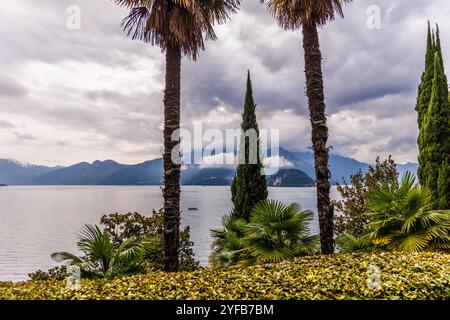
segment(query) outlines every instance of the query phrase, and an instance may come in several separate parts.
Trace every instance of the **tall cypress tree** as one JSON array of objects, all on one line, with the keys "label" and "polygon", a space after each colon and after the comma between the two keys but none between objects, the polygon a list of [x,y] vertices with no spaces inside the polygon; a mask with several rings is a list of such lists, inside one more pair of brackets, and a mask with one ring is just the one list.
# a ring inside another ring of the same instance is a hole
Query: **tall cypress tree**
[{"label": "tall cypress tree", "polygon": [[[442,209],[450,209],[450,162],[447,157],[442,164],[439,173],[437,185],[438,191],[437,208]],[[450,127],[450,122],[449,125]]]},{"label": "tall cypress tree", "polygon": [[441,63],[442,71],[443,69],[444,73],[445,75],[445,71],[443,57],[442,53],[440,37],[440,32],[439,27],[436,23],[435,41],[435,52],[437,52],[439,56]]},{"label": "tall cypress tree", "polygon": [[425,69],[422,74],[421,81],[418,90],[418,95],[416,109],[418,116],[419,135],[418,139],[419,155],[419,163],[418,174],[419,180],[422,185],[426,184],[425,164],[424,153],[426,144],[423,137],[422,125],[431,99],[433,78],[434,74],[434,55],[436,48],[434,37],[431,31],[430,22],[428,22],[428,29],[425,62]]},{"label": "tall cypress tree", "polygon": [[[234,178],[231,186],[233,207],[233,217],[242,218],[249,221],[251,211],[258,202],[267,198],[268,194],[265,175],[263,173],[263,166],[260,155],[261,155],[259,135],[259,131],[256,116],[256,105],[253,98],[252,87],[250,76],[250,72],[248,72],[244,110],[242,117],[239,157],[240,160],[237,168],[237,172]],[[257,137],[257,146],[251,143],[250,135],[245,134],[253,131]],[[255,158],[256,154],[256,163],[251,163]]]},{"label": "tall cypress tree", "polygon": [[[437,183],[437,191],[436,208],[441,209],[450,209],[450,93],[449,91],[447,108],[441,109],[438,115],[442,120],[443,126],[441,129],[441,136],[443,137],[441,155],[442,153],[443,161],[440,166]],[[446,76],[441,46],[439,26],[436,24],[436,51],[439,56],[445,83],[449,83]]]},{"label": "tall cypress tree", "polygon": [[448,183],[450,170],[448,169],[450,153],[450,114],[449,93],[447,80],[443,68],[443,64],[440,59],[441,53],[436,51],[434,55],[434,73],[432,85],[432,93],[430,103],[423,121],[422,127],[423,151],[421,158],[425,165],[422,169],[422,176],[426,177],[425,184],[431,191],[435,209],[444,209],[449,208],[450,188]]}]

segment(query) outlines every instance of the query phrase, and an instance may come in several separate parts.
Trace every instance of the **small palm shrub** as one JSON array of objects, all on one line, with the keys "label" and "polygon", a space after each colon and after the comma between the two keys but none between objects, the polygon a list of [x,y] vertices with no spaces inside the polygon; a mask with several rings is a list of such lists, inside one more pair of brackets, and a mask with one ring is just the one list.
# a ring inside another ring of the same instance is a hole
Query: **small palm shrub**
[{"label": "small palm shrub", "polygon": [[247,249],[252,257],[258,262],[279,262],[293,258],[297,256],[313,254],[317,248],[318,236],[311,236],[309,226],[313,218],[313,212],[307,210],[303,210],[299,204],[295,203],[289,205],[285,205],[281,202],[264,200],[256,205],[252,211],[250,222],[247,226],[247,236],[245,239]]},{"label": "small palm shrub", "polygon": [[225,215],[222,219],[222,225],[223,229],[215,230],[211,230],[213,241],[211,245],[212,252],[209,258],[211,266],[231,266],[235,265],[241,261],[245,260],[244,256],[246,256],[244,238],[246,235],[246,230],[247,222],[243,219],[234,217],[233,215]]},{"label": "small palm shrub", "polygon": [[77,246],[84,255],[80,257],[74,254],[66,252],[54,252],[51,256],[56,262],[64,262],[74,266],[78,266],[81,270],[83,277],[94,278],[114,278],[126,274],[137,272],[141,268],[146,252],[156,245],[151,241],[143,241],[137,244],[133,244],[130,240],[125,241],[115,248],[108,235],[100,230],[99,226],[85,225],[81,231]]},{"label": "small palm shrub", "polygon": [[350,253],[358,251],[361,252],[368,252],[377,251],[378,248],[374,244],[372,240],[368,235],[364,235],[360,237],[356,237],[348,233],[344,233],[337,238],[336,241],[341,253]]},{"label": "small palm shrub", "polygon": [[263,200],[256,205],[252,210],[249,223],[226,215],[223,221],[223,229],[211,231],[214,239],[212,246],[213,252],[209,259],[213,266],[226,266],[240,264],[249,265],[261,263],[277,263],[285,260],[289,260],[299,256],[314,254],[318,249],[319,236],[310,234],[309,225],[313,218],[313,213],[307,210],[303,210],[299,204],[285,205],[277,201]]},{"label": "small palm shrub", "polygon": [[[117,213],[102,216],[100,221],[103,231],[103,236],[108,238],[113,246],[113,250],[119,250],[122,244],[126,242],[128,247],[138,246],[144,241],[152,246],[147,245],[144,260],[139,264],[137,272],[146,272],[164,269],[164,217],[162,209],[160,210],[154,210],[150,216],[145,216],[136,212],[123,214]],[[180,233],[180,248],[179,252],[180,266],[180,271],[192,271],[199,268],[199,263],[195,258],[193,250],[193,243],[190,238],[190,229],[187,225]],[[35,280],[44,280],[53,279],[58,280],[67,278],[69,275],[65,266],[63,265],[51,269],[46,272],[40,270],[29,274],[30,279]],[[92,275],[88,270],[84,270],[83,277],[98,277],[100,272],[94,272]],[[132,269],[137,267],[135,265]]]},{"label": "small palm shrub", "polygon": [[407,252],[418,252],[426,250],[450,250],[450,210],[433,210],[431,193],[427,188],[416,184],[415,179],[411,173],[406,173],[399,186],[381,186],[373,190],[369,195],[369,199],[373,212],[367,214],[369,221],[367,225],[369,233],[358,239],[343,235],[338,239],[338,243],[345,252],[365,250],[371,247],[374,249],[393,250]]}]

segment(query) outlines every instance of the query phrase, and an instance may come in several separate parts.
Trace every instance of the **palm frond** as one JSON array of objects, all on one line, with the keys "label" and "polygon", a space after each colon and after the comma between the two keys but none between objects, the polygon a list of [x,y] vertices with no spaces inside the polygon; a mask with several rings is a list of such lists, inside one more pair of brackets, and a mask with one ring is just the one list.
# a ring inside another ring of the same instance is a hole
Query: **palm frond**
[{"label": "palm frond", "polygon": [[[373,244],[400,251],[417,252],[437,247],[442,248],[446,248],[450,230],[450,211],[441,211],[431,210],[431,196],[430,191],[426,188],[415,184],[415,178],[411,173],[407,172],[403,177],[399,187],[383,185],[377,188],[369,195],[374,212],[367,214],[369,221],[368,226],[371,231],[369,236]],[[349,243],[355,239],[348,239]]]},{"label": "palm frond", "polygon": [[173,0],[169,1],[161,0],[114,0],[117,5],[128,8],[130,11],[127,17],[122,21],[122,25],[126,33],[134,39],[139,39],[160,47],[164,51],[169,45],[179,47],[184,54],[195,60],[199,51],[204,49],[204,40],[216,40],[216,35],[213,28],[214,24],[221,24],[229,19],[229,15],[236,12],[241,0]]},{"label": "palm frond", "polygon": [[336,239],[336,243],[337,243],[339,247],[341,252],[346,253],[350,253],[360,251],[366,252],[367,251],[372,251],[376,249],[376,247],[369,236],[366,235],[359,238],[357,238],[350,234],[344,233]]},{"label": "palm frond", "polygon": [[261,2],[265,2],[269,11],[275,18],[281,27],[288,29],[297,29],[304,25],[308,25],[312,24],[323,25],[332,20],[337,16],[343,17],[343,5],[353,0],[298,0],[294,1],[276,0],[260,0]]},{"label": "palm frond", "polygon": [[58,262],[62,263],[67,262],[72,265],[80,264],[84,261],[81,258],[73,254],[66,252],[56,252],[51,254],[51,258],[57,262]]},{"label": "palm frond", "polygon": [[80,267],[82,271],[95,276],[110,278],[126,273],[132,268],[140,264],[150,247],[154,248],[155,244],[149,240],[144,241],[140,243],[135,244],[128,240],[120,244],[116,250],[106,233],[102,232],[98,226],[86,225],[81,230],[77,244],[78,248],[84,253],[84,257],[79,257],[73,254],[65,252],[57,252],[50,255],[55,261],[68,263],[72,265],[76,265]]}]

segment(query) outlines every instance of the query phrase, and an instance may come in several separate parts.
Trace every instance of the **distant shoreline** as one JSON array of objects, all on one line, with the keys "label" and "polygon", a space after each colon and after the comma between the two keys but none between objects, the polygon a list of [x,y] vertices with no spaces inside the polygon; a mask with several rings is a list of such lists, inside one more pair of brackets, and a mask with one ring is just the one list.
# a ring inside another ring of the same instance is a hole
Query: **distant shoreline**
[{"label": "distant shoreline", "polygon": [[[40,185],[32,184],[22,184],[4,185],[0,184],[0,187],[147,187],[151,186],[156,187],[163,187],[162,183],[161,185],[150,184],[138,184],[122,185],[118,184],[104,185],[94,184],[96,185],[80,184],[44,184]],[[230,187],[230,185],[201,185],[181,184],[181,186],[186,187]],[[268,186],[268,188],[315,188],[315,186]],[[334,187],[337,184],[333,184]]]}]

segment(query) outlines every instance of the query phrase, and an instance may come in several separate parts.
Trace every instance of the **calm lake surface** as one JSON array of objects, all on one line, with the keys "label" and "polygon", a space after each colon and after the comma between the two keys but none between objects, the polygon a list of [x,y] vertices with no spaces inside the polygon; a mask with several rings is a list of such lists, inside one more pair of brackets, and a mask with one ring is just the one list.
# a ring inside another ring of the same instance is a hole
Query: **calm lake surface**
[{"label": "calm lake surface", "polygon": [[[153,209],[162,208],[162,196],[160,187],[156,186],[38,186],[0,187],[0,281],[11,281],[27,280],[27,274],[38,269],[46,270],[56,265],[50,258],[51,252],[62,251],[77,252],[76,245],[77,235],[83,224],[98,224],[102,214],[134,212],[150,215]],[[209,230],[220,227],[222,215],[228,213],[231,208],[231,196],[229,187],[183,186],[181,203],[182,211],[182,225],[189,225],[191,229],[191,239],[195,242],[194,250],[197,258],[203,266],[207,266],[211,240]],[[315,188],[269,188],[269,197],[287,203],[298,202],[306,209],[316,211]],[[317,216],[312,225],[312,232],[318,233]],[[332,188],[332,196],[337,197],[336,187]],[[198,208],[198,211],[187,211],[192,207]]]}]

